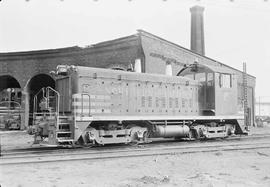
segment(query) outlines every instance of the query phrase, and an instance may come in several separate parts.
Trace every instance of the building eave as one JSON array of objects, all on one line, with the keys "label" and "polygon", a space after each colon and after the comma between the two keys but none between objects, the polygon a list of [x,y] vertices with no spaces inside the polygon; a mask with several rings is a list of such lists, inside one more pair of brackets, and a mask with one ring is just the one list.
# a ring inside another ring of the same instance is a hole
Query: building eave
[{"label": "building eave", "polygon": [[[153,34],[143,30],[139,29],[138,31],[137,29],[138,34],[140,34],[147,37],[153,38],[159,40],[163,42],[166,42],[168,44],[176,47],[186,51],[186,52],[194,54],[203,58],[205,58],[217,63],[222,66],[224,66],[228,68],[232,69],[240,73],[244,73],[242,71],[230,66],[220,62],[211,58],[194,52],[189,49],[186,48],[175,43],[169,41]],[[247,75],[249,76],[255,79],[256,79],[256,77],[252,75],[248,74]]]}]

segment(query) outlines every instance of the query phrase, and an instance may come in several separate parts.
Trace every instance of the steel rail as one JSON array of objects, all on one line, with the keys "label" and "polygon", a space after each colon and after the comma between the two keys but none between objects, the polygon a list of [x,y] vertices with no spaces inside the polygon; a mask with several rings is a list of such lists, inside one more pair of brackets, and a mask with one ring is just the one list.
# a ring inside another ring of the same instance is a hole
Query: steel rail
[{"label": "steel rail", "polygon": [[[140,145],[157,147],[158,146],[162,146],[165,144],[172,144],[169,146],[172,146],[176,144],[179,144],[176,146],[185,146],[182,148],[184,148],[189,144],[188,146],[191,146],[195,144],[202,143],[200,144],[223,143],[232,143],[235,141],[246,141],[250,140],[259,139],[270,138],[270,134],[266,134],[262,135],[257,135],[238,137],[240,136],[231,137],[224,139],[219,140],[203,141],[182,141],[171,139],[156,140],[150,143],[144,144],[140,144]],[[3,159],[3,157],[15,155],[16,156],[20,155],[39,154],[44,154],[48,153],[49,154],[63,152],[74,152],[79,153],[83,151],[89,151],[89,147],[78,147],[74,148],[58,147],[30,147],[28,148],[17,149],[11,150],[4,150],[1,155]],[[106,150],[117,149],[123,149],[134,148],[134,146],[126,145],[122,144],[124,145],[116,145],[109,147],[90,147],[91,150],[94,151],[98,149]]]},{"label": "steel rail", "polygon": [[[41,154],[47,154],[45,153],[51,154],[56,153],[71,152],[78,152],[89,151],[89,148],[91,149],[91,151],[119,149],[126,149],[131,148],[131,149],[135,146],[131,146],[128,144],[124,144],[122,145],[114,145],[109,147],[107,146],[102,147],[78,147],[74,148],[60,147],[31,147],[19,149],[7,150],[2,151],[1,156],[3,157],[15,155],[16,156],[20,155]],[[207,141],[189,141],[185,140],[179,141],[180,140],[170,139],[154,140],[153,142],[144,144],[139,144],[141,145],[154,147],[161,146],[173,146],[177,144],[177,146],[191,146],[195,144],[205,144],[220,143],[218,144],[225,143],[232,143],[236,141],[245,141],[257,139],[257,140],[266,139],[270,137],[270,135],[257,135],[255,136],[249,136],[239,137],[239,136],[222,139]]]},{"label": "steel rail", "polygon": [[90,160],[111,159],[126,158],[148,156],[168,155],[193,153],[206,152],[229,151],[249,150],[254,149],[263,149],[270,148],[270,142],[264,142],[266,143],[259,142],[261,143],[251,143],[245,144],[241,143],[237,144],[222,145],[200,146],[196,146],[184,147],[180,146],[152,148],[144,148],[124,150],[104,151],[100,151],[80,153],[67,154],[37,155],[32,155],[31,157],[27,156],[15,157],[3,157],[0,161],[0,165],[26,164],[37,163],[44,163],[66,161],[71,161]]}]

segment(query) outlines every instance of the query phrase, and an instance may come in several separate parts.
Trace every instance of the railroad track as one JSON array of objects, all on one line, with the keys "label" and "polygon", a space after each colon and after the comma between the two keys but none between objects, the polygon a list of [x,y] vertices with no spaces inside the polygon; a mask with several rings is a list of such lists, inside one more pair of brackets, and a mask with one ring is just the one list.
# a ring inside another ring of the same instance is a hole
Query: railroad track
[{"label": "railroad track", "polygon": [[111,159],[128,158],[135,157],[150,156],[182,154],[206,152],[211,152],[234,151],[244,150],[261,149],[265,149],[270,148],[270,142],[257,141],[259,142],[247,142],[249,143],[241,142],[235,142],[233,143],[229,142],[225,144],[215,144],[215,141],[212,145],[206,144],[196,144],[188,146],[184,146],[180,144],[171,146],[137,146],[121,149],[120,148],[107,150],[102,149],[96,150],[89,149],[82,151],[83,150],[71,152],[69,151],[60,153],[60,152],[47,153],[41,154],[17,155],[4,155],[0,160],[0,165],[26,164],[39,163],[59,162],[68,161],[90,160]]},{"label": "railroad track", "polygon": [[[47,154],[60,153],[64,153],[68,152],[70,153],[75,152],[77,153],[81,151],[87,151],[89,148],[93,150],[97,150],[126,149],[134,146],[132,146],[123,144],[121,145],[104,146],[98,147],[77,147],[73,148],[67,147],[52,147],[40,146],[34,147],[36,146],[26,148],[16,149],[3,150],[1,155],[2,157],[22,155],[39,154]],[[150,143],[146,144],[142,144],[145,146],[155,146],[153,147],[169,145],[167,146],[177,145],[181,144],[181,146],[187,146],[200,143],[201,144],[205,144],[216,142],[220,143],[221,142],[231,142],[240,141],[257,140],[270,138],[270,134],[264,134],[260,135],[242,136],[237,136],[231,137],[224,139],[219,139],[203,141],[195,141],[181,140],[169,139],[155,140]]]}]

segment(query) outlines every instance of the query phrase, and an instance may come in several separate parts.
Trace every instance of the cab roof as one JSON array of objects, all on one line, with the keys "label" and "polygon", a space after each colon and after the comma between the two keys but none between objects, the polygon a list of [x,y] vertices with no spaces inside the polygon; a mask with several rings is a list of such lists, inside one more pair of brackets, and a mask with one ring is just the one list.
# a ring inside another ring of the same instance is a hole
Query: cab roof
[{"label": "cab roof", "polygon": [[181,76],[184,72],[185,74],[189,72],[191,73],[198,72],[206,72],[221,73],[230,74],[234,74],[234,72],[228,68],[221,66],[212,66],[203,64],[195,63],[193,64],[191,64],[185,67],[181,70],[178,72],[177,76]]}]

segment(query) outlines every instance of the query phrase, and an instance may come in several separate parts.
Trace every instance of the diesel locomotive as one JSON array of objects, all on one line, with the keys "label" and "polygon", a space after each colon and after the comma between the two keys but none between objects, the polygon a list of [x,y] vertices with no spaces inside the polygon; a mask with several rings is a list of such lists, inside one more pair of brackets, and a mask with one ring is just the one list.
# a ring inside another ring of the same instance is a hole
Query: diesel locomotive
[{"label": "diesel locomotive", "polygon": [[55,89],[49,87],[43,88],[35,95],[34,100],[33,126],[29,130],[29,134],[34,134],[35,143],[45,143],[49,145],[81,145],[98,144],[102,145],[109,144],[140,142],[146,142],[151,138],[177,138],[195,139],[224,138],[234,134],[246,134],[243,114],[238,115],[237,106],[237,85],[236,74],[222,67],[213,67],[195,63],[186,66],[175,76],[143,73],[97,68],[77,66],[59,65],[54,73],[56,81]]}]

